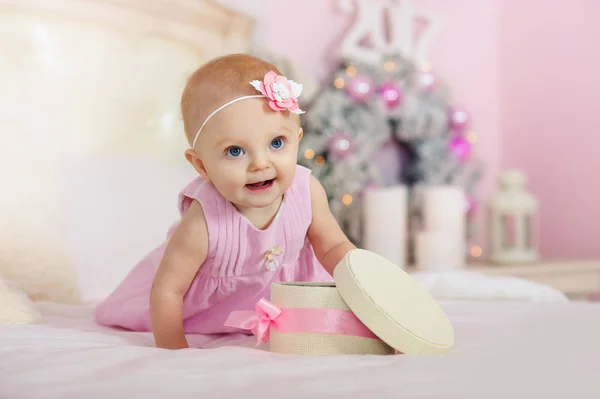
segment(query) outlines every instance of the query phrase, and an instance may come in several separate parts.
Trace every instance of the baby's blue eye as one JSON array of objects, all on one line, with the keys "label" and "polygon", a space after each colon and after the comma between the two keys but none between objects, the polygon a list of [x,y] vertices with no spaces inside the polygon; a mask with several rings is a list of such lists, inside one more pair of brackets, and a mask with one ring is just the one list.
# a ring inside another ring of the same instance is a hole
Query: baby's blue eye
[{"label": "baby's blue eye", "polygon": [[271,141],[271,147],[275,149],[280,149],[282,146],[283,148],[284,143],[282,139],[283,138],[277,138]]},{"label": "baby's blue eye", "polygon": [[233,157],[237,157],[243,154],[243,150],[239,147],[235,146],[234,147],[230,147],[226,152],[228,156]]}]

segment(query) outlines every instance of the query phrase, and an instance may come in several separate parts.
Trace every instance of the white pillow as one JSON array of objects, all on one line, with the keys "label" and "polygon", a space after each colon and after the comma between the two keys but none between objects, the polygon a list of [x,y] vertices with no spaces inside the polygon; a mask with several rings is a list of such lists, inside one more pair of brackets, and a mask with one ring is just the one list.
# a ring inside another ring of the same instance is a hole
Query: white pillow
[{"label": "white pillow", "polygon": [[41,316],[34,304],[24,291],[20,290],[16,285],[5,279],[0,274],[0,324],[32,324],[38,322]]},{"label": "white pillow", "polygon": [[549,286],[521,278],[508,276],[492,276],[464,270],[442,272],[415,272],[411,276],[426,289],[437,300],[486,300],[490,301],[507,300],[537,302],[568,302],[569,300],[563,293]]},{"label": "white pillow", "polygon": [[179,163],[158,159],[109,156],[87,157],[79,159],[71,159],[62,166],[60,176],[60,197],[66,221],[66,246],[71,261],[75,266],[83,301],[96,301],[105,298],[123,279],[136,263],[153,248],[165,240],[168,229],[178,220],[177,199],[178,192],[198,174],[185,160]]}]

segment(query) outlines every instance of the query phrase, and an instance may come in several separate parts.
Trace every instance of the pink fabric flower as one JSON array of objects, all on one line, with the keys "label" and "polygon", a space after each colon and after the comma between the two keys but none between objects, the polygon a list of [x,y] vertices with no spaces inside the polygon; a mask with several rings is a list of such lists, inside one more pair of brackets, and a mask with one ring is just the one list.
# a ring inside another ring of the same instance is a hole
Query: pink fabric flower
[{"label": "pink fabric flower", "polygon": [[299,107],[298,98],[302,92],[304,86],[275,73],[274,71],[270,71],[265,76],[263,81],[255,80],[249,83],[255,88],[263,94],[269,101],[269,105],[273,110],[278,111],[288,110],[293,113],[300,114],[305,113]]}]

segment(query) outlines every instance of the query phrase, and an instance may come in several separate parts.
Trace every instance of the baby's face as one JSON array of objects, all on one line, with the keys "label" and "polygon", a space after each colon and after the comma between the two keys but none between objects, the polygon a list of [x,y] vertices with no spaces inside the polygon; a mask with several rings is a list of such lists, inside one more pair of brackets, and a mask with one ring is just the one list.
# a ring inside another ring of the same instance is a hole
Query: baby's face
[{"label": "baby's face", "polygon": [[260,208],[269,206],[279,199],[291,184],[295,173],[299,143],[302,133],[296,116],[286,112],[272,111],[263,98],[242,100],[227,107],[217,113],[209,122],[201,133],[195,149],[202,165],[199,171],[207,180],[211,181],[221,194],[228,200],[240,208]]}]

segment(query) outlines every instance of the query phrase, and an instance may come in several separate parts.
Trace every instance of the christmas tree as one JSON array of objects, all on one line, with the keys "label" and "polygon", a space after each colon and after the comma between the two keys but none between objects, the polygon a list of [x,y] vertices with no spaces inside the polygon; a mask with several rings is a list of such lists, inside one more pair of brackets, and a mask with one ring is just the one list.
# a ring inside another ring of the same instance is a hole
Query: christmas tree
[{"label": "christmas tree", "polygon": [[[470,128],[470,117],[467,111],[453,103],[449,86],[425,64],[401,51],[386,53],[381,51],[374,56],[372,47],[368,57],[358,51],[346,51],[340,64],[327,85],[311,101],[303,118],[304,137],[301,143],[299,162],[310,168],[328,193],[331,211],[354,244],[361,245],[363,216],[361,202],[364,192],[371,187],[401,184],[407,185],[410,191],[409,222],[409,238],[419,228],[421,221],[421,190],[425,185],[456,185],[462,187],[467,195],[466,216],[471,218],[475,210],[474,192],[482,170],[480,163],[471,158],[471,145],[476,142],[477,136]],[[474,233],[474,224],[469,222],[467,231],[468,237]]]}]

